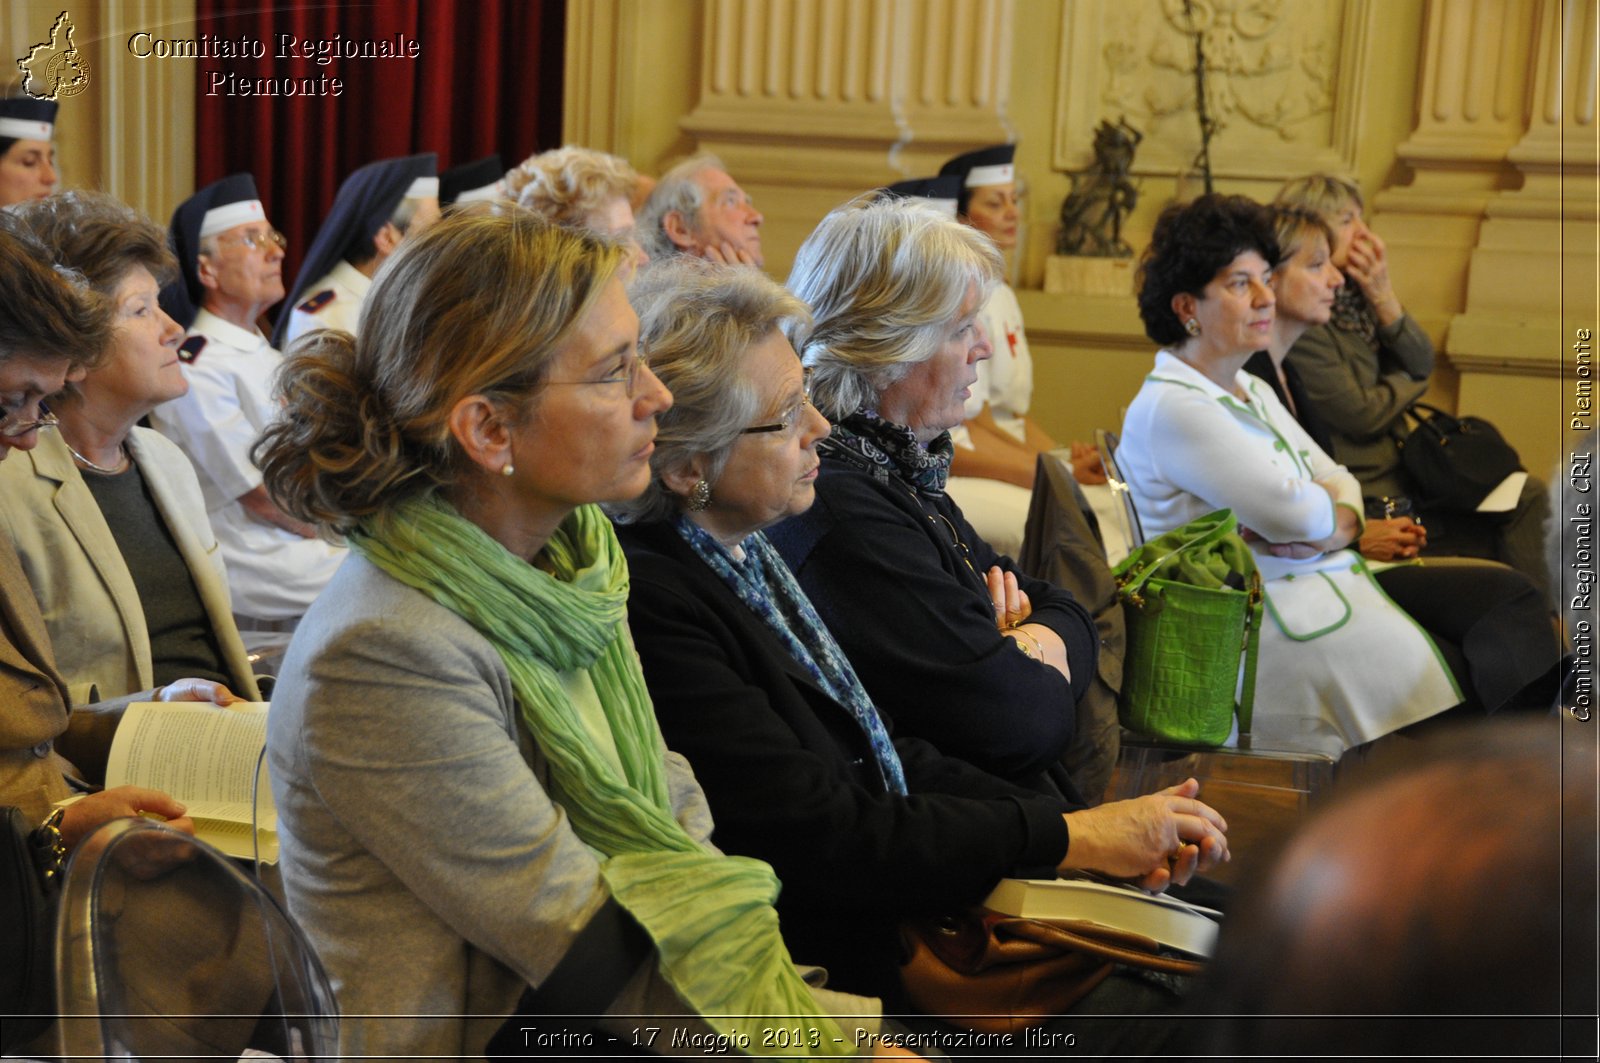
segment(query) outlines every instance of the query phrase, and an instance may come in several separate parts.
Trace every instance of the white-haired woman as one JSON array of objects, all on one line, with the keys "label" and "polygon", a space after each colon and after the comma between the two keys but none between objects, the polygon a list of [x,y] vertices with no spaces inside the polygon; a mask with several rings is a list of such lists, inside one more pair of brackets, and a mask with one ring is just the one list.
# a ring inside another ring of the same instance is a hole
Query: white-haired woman
[{"label": "white-haired woman", "polygon": [[630,251],[624,270],[624,281],[649,258],[639,242],[632,205],[641,179],[628,162],[620,157],[578,146],[569,146],[533,155],[505,175],[507,197],[551,223],[581,229],[618,240]]},{"label": "white-haired woman", "polygon": [[[691,758],[716,820],[721,849],[769,861],[785,883],[778,910],[790,949],[824,963],[839,986],[888,999],[899,1008],[900,921],[928,912],[952,912],[980,902],[1000,877],[1029,870],[1091,868],[1161,888],[1227,857],[1223,819],[1193,796],[1193,780],[1160,794],[1090,809],[1005,782],[914,737],[895,737],[843,651],[762,531],[811,507],[815,498],[821,444],[831,427],[809,402],[806,372],[779,326],[804,333],[808,316],[802,303],[759,272],[684,261],[651,268],[629,294],[642,317],[641,346],[676,398],[662,418],[647,493],[619,509],[627,523],[618,533],[631,562],[630,620],[660,724],[671,745]],[[1176,997],[1135,975],[1113,977],[1096,997],[1103,1010],[1139,1013],[1174,1005]]]},{"label": "white-haired woman", "polygon": [[822,446],[817,506],[772,530],[771,537],[852,662],[875,702],[900,728],[1006,779],[1029,779],[1057,764],[1075,734],[1075,706],[1094,673],[1098,638],[1091,616],[1066,592],[1022,575],[977,534],[944,489],[953,451],[948,430],[961,423],[978,363],[992,352],[976,316],[1000,274],[1000,254],[986,236],[917,201],[859,199],[829,214],[802,246],[787,284],[815,314],[815,329],[792,334],[813,372],[812,394],[819,409],[834,422],[834,433]]}]

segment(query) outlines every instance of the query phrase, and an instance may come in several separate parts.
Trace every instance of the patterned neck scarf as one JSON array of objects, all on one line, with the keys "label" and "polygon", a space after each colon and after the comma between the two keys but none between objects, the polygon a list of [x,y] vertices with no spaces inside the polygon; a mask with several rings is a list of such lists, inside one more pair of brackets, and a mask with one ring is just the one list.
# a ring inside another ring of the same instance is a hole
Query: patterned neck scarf
[{"label": "patterned neck scarf", "polygon": [[916,492],[933,497],[943,496],[955,448],[948,432],[943,432],[924,448],[908,427],[885,421],[874,411],[861,410],[835,424],[831,435],[819,444],[819,451],[868,472],[881,482],[887,483],[893,475],[908,483]]},{"label": "patterned neck scarf", "polygon": [[[380,526],[365,527],[349,536],[352,547],[387,573],[459,615],[494,646],[508,670],[523,720],[550,765],[551,796],[562,806],[575,833],[599,855],[601,875],[614,898],[638,920],[655,943],[661,975],[696,1012],[747,1036],[754,1050],[773,1023],[800,1020],[821,1032],[819,1054],[846,1054],[850,1049],[791,964],[772,905],[780,886],[770,866],[761,861],[718,854],[693,840],[673,816],[665,775],[664,745],[625,621],[630,574],[608,518],[593,504],[577,508],[542,551],[550,573],[515,556],[440,498],[419,498],[400,504]],[[589,673],[614,741],[621,768],[594,748],[559,676],[576,669]]]},{"label": "patterned neck scarf", "polygon": [[1345,284],[1336,291],[1330,324],[1334,328],[1361,336],[1368,345],[1375,346],[1378,322],[1376,313],[1356,283],[1347,276]]},{"label": "patterned neck scarf", "polygon": [[743,563],[736,562],[726,548],[700,527],[681,516],[673,524],[679,535],[781,642],[793,658],[827,694],[852,713],[870,743],[885,790],[903,796],[907,791],[902,764],[878,713],[850,663],[775,549],[759,531],[750,535],[741,544],[745,554]]}]

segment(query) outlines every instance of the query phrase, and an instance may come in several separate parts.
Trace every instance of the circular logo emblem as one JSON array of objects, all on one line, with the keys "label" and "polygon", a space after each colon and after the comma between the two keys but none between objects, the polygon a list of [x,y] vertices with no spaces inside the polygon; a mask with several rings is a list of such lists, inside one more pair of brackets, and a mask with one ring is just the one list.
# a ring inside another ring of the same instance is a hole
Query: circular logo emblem
[{"label": "circular logo emblem", "polygon": [[82,93],[89,83],[89,65],[80,52],[75,49],[69,52],[59,52],[50,59],[46,69],[45,84],[50,87],[50,94],[47,98],[66,98]]}]

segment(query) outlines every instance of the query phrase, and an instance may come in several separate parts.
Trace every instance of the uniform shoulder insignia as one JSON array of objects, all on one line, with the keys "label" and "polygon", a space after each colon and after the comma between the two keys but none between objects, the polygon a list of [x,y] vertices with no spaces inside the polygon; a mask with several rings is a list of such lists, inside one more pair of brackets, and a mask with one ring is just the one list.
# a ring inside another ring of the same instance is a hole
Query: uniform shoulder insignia
[{"label": "uniform shoulder insignia", "polygon": [[336,294],[333,289],[324,289],[304,300],[297,308],[301,313],[314,314],[334,300]]},{"label": "uniform shoulder insignia", "polygon": [[185,364],[193,363],[207,344],[207,340],[205,336],[197,334],[187,338],[179,347],[180,359]]}]

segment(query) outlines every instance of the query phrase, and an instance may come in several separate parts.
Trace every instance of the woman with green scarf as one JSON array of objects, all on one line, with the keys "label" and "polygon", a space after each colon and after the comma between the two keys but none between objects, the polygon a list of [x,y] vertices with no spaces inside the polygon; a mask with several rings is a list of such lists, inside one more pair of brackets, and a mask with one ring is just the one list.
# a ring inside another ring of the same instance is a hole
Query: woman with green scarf
[{"label": "woman with green scarf", "polygon": [[[664,747],[625,621],[628,567],[598,503],[630,499],[647,486],[656,418],[672,398],[637,355],[638,324],[617,275],[624,251],[599,238],[550,226],[503,204],[454,215],[399,251],[370,291],[360,338],[323,331],[296,346],[280,378],[286,414],[256,449],[267,487],[286,512],[347,536],[353,552],[297,630],[277,686],[267,742],[288,899],[330,973],[343,1016],[342,1055],[480,1057],[506,1017],[519,1010],[517,1053],[534,1054],[543,1011],[663,1017],[610,1022],[564,1034],[558,1050],[671,1049],[693,1043],[793,1054],[796,1042],[817,1056],[859,1052],[860,1032],[876,1032],[878,1002],[810,988],[788,958],[772,906],[779,884],[767,864],[723,855],[709,844],[712,822],[687,762]],[[637,959],[599,939],[592,922],[641,941]],[[613,992],[594,971],[622,966]]]}]

